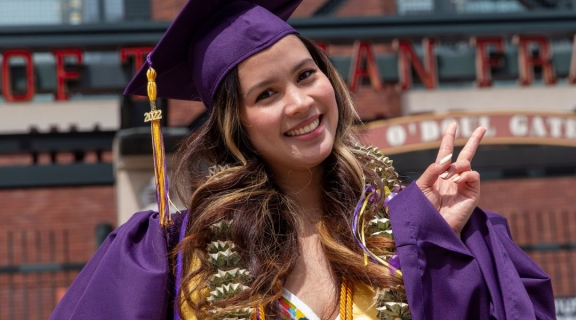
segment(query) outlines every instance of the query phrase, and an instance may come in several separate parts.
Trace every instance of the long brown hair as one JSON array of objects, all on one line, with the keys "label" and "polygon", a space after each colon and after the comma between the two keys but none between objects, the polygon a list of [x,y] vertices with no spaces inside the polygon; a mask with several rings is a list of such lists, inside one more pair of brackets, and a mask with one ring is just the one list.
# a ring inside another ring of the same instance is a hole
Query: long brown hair
[{"label": "long brown hair", "polygon": [[[184,256],[179,297],[179,311],[185,310],[185,303],[201,318],[207,318],[207,312],[224,313],[235,309],[253,307],[257,304],[265,306],[267,316],[272,318],[280,312],[276,302],[282,294],[283,283],[297,260],[299,249],[297,235],[300,221],[297,217],[294,201],[280,190],[267,173],[267,169],[252,146],[240,122],[240,91],[238,72],[235,68],[223,80],[216,93],[213,111],[206,123],[183,142],[175,157],[178,161],[174,175],[180,197],[188,203],[190,218],[186,228],[186,236],[176,249]],[[334,88],[339,116],[333,150],[324,163],[325,170],[322,185],[323,216],[318,228],[324,251],[337,278],[344,276],[353,282],[361,282],[376,288],[396,287],[402,280],[390,275],[386,268],[372,263],[365,266],[362,251],[355,241],[351,228],[353,212],[367,181],[375,186],[382,187],[382,181],[366,164],[370,159],[354,147],[357,141],[352,132],[352,125],[358,119],[345,83],[324,52],[309,40],[299,37],[322,72],[326,74]],[[232,220],[232,241],[251,277],[249,288],[231,297],[209,303],[206,299],[199,299],[199,292],[205,292],[208,280],[214,271],[205,250],[213,238],[210,226],[224,220]],[[394,241],[383,237],[368,238],[368,245],[376,253],[395,251]],[[225,169],[207,178],[207,167],[218,164]],[[381,197],[376,200],[382,209],[384,201]],[[366,219],[372,218],[376,212],[368,212]]]}]

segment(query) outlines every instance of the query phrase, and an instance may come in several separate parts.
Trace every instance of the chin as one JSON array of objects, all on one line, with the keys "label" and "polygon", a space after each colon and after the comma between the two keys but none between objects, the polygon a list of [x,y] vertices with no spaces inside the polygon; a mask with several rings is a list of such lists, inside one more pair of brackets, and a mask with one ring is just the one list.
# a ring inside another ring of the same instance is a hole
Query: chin
[{"label": "chin", "polygon": [[327,150],[321,150],[307,157],[303,160],[303,164],[306,163],[306,166],[310,168],[313,167],[320,165],[325,162],[325,160],[329,157],[332,152],[332,148],[331,148]]}]

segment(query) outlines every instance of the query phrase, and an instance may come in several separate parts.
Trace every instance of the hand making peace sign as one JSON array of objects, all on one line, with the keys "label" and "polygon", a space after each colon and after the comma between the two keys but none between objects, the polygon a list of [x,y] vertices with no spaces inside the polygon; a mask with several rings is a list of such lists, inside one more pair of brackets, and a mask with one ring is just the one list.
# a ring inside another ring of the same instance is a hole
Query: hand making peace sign
[{"label": "hand making peace sign", "polygon": [[486,131],[485,127],[480,127],[475,130],[458,156],[457,161],[453,163],[451,161],[454,148],[454,141],[457,127],[455,122],[446,128],[435,163],[431,164],[416,182],[418,186],[455,232],[459,235],[478,203],[480,192],[480,176],[478,172],[471,170],[471,162],[479,144]]}]

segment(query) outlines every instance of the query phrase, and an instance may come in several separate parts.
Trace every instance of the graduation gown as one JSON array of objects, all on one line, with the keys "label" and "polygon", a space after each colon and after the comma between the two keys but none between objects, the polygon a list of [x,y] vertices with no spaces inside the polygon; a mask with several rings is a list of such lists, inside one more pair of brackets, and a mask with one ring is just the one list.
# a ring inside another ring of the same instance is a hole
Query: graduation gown
[{"label": "graduation gown", "polygon": [[[408,299],[413,319],[499,319],[555,319],[555,310],[550,278],[513,242],[505,219],[497,214],[476,208],[459,238],[414,183],[389,202],[389,212]],[[59,320],[76,319],[90,320],[95,319],[172,319],[173,312],[174,281],[168,259],[168,247],[172,247],[178,240],[179,227],[182,223],[182,215],[176,215],[175,224],[165,233],[160,229],[158,213],[149,211],[137,213],[126,223],[112,233],[77,277],[49,319]]]}]

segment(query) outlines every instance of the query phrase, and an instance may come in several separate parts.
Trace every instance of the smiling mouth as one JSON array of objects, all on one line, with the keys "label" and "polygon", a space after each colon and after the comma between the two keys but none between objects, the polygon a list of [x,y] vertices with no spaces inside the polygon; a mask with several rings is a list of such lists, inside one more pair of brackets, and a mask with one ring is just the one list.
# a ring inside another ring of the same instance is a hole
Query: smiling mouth
[{"label": "smiling mouth", "polygon": [[320,118],[319,118],[315,120],[315,121],[304,127],[299,129],[293,130],[286,132],[286,135],[289,136],[297,136],[306,134],[311,132],[317,128],[319,126],[320,122]]}]

